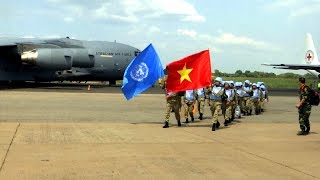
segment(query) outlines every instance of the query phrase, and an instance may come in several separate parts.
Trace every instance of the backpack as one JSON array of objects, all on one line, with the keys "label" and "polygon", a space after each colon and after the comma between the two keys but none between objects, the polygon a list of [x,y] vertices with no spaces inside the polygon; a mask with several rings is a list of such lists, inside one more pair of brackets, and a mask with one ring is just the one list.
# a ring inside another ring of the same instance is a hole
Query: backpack
[{"label": "backpack", "polygon": [[308,89],[310,93],[309,101],[310,105],[317,106],[319,105],[320,100],[318,92],[317,92],[312,89],[308,87]]}]

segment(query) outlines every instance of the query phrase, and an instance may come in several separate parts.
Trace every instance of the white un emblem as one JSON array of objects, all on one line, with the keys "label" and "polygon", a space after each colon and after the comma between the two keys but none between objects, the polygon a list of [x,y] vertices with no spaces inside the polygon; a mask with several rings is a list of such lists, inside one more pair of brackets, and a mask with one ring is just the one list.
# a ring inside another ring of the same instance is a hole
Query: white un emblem
[{"label": "white un emblem", "polygon": [[140,64],[135,65],[132,69],[130,73],[131,78],[134,80],[139,82],[146,78],[148,75],[149,70],[148,66],[144,63],[140,63]]}]

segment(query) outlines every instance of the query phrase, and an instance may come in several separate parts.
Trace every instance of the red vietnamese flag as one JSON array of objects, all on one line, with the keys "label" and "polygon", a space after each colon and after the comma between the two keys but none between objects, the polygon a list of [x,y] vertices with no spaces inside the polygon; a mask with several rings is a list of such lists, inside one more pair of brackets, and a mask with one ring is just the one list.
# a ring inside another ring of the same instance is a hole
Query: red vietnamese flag
[{"label": "red vietnamese flag", "polygon": [[191,55],[182,59],[171,63],[166,67],[168,74],[166,85],[167,92],[176,92],[190,90],[194,90],[205,87],[210,85],[212,81],[211,67],[209,50],[205,50],[196,54]]}]

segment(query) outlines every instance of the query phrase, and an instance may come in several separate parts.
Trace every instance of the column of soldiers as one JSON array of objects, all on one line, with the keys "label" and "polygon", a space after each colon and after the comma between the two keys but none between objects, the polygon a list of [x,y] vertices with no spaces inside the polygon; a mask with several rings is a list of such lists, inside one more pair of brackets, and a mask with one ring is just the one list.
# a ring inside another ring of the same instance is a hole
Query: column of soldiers
[{"label": "column of soldiers", "polygon": [[[248,116],[252,115],[253,109],[256,115],[258,115],[265,110],[265,102],[268,101],[268,95],[264,82],[252,83],[247,79],[243,84],[242,82],[224,81],[220,77],[216,77],[210,86],[194,90],[188,90],[184,92],[166,93],[166,109],[165,122],[163,128],[169,128],[169,123],[170,113],[174,112],[179,128],[181,125],[180,109],[184,106],[185,123],[194,122],[195,118],[195,106],[198,106],[199,119],[203,120],[204,109],[206,101],[210,108],[212,119],[212,131],[214,131],[220,127],[219,116],[222,112],[224,119],[224,125],[227,126],[236,118],[241,118],[241,115]],[[165,79],[159,83],[164,90],[165,88]]]}]

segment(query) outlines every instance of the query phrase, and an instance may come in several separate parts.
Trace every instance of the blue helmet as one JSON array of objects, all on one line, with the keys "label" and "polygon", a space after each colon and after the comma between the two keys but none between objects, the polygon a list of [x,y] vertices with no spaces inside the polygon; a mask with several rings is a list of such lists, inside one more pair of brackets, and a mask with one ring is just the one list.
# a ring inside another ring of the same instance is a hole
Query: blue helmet
[{"label": "blue helmet", "polygon": [[248,80],[245,80],[244,84],[245,83],[246,83],[250,85],[252,83]]},{"label": "blue helmet", "polygon": [[221,77],[217,77],[217,79],[216,77],[214,81],[217,81],[220,82],[222,85],[223,81]]}]

